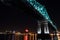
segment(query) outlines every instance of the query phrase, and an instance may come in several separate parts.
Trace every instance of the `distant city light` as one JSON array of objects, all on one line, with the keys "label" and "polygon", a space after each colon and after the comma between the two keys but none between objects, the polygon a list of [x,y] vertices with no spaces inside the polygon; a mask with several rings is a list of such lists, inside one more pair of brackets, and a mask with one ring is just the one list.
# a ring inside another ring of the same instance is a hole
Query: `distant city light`
[{"label": "distant city light", "polygon": [[28,40],[28,35],[25,35],[24,38],[24,40]]},{"label": "distant city light", "polygon": [[15,31],[12,32],[15,33]]},{"label": "distant city light", "polygon": [[25,32],[28,32],[30,30],[26,29],[25,28]]},{"label": "distant city light", "polygon": [[19,35],[22,33],[18,32],[14,34]]}]

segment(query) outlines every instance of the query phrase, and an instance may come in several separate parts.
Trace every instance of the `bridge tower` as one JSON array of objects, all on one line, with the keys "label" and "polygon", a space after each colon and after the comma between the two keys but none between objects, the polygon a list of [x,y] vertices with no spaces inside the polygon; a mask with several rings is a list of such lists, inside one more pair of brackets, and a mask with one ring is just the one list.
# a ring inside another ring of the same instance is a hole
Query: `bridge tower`
[{"label": "bridge tower", "polygon": [[45,19],[44,21],[38,21],[38,23],[37,34],[38,34],[37,37],[38,40],[50,40],[51,36],[50,38],[49,31],[48,23]]}]

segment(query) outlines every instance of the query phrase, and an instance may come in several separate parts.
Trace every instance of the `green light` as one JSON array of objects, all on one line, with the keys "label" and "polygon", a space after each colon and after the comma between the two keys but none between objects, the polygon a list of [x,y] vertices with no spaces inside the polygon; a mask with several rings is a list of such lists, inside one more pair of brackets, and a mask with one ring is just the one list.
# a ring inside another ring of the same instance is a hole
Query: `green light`
[{"label": "green light", "polygon": [[47,11],[44,6],[39,3],[35,0],[27,0],[29,4],[30,3],[41,15],[50,23],[51,23],[51,24],[57,31],[57,28],[56,27],[50,19],[49,15],[48,15]]}]

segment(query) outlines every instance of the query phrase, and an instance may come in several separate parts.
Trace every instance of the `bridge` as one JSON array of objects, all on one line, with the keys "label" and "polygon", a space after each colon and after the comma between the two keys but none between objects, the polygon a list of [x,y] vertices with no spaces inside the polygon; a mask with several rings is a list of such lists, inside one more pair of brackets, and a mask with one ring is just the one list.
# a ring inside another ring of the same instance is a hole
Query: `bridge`
[{"label": "bridge", "polygon": [[[34,9],[40,13],[40,15],[42,15],[46,21],[41,21],[43,22],[39,21],[38,22],[38,29],[37,33],[40,34],[49,34],[49,32],[48,21],[52,26],[53,28],[54,26],[55,31],[55,35],[57,31],[57,27],[53,24],[53,22],[50,18],[46,9],[45,6],[44,6],[35,0],[27,0],[28,3],[32,6],[33,6]],[[54,40],[58,40],[56,35],[54,39]],[[45,40],[43,37],[45,36],[41,36],[42,38],[42,40]],[[40,40],[39,38],[38,40]],[[45,39],[47,40],[49,39]],[[39,35],[38,34],[38,36],[39,36]],[[48,36],[47,35],[47,37],[48,37]]]}]

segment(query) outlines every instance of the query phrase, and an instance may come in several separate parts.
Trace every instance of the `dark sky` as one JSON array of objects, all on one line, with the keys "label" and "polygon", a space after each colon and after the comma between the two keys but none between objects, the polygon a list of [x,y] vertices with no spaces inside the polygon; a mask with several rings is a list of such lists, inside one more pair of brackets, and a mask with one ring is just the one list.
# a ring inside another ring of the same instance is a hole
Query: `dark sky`
[{"label": "dark sky", "polygon": [[[24,31],[26,27],[27,28],[32,30],[35,31],[36,27],[37,29],[37,24],[36,17],[38,19],[40,17],[35,10],[28,6],[28,4],[23,3],[19,1],[15,2],[17,1],[13,1],[11,4],[13,5],[6,4],[4,3],[0,3],[0,31],[3,30],[18,30],[16,31],[20,30]],[[60,25],[60,17],[59,19],[60,13],[60,9],[59,11],[60,7],[60,4],[59,6],[60,2],[57,0],[37,0],[37,1],[46,6],[47,10],[49,14],[49,15],[53,21],[54,23],[55,24],[56,24],[59,29],[60,27],[59,28]],[[34,29],[35,30],[33,30],[33,29]]]}]

